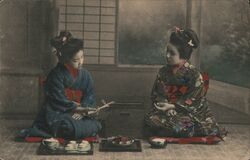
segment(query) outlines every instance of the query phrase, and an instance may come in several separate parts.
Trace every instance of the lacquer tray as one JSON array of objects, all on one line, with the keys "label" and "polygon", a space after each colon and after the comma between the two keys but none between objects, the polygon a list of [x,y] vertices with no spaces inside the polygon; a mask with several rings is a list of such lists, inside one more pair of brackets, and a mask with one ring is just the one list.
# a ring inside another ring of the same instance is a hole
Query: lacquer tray
[{"label": "lacquer tray", "polygon": [[140,140],[134,140],[134,141],[131,145],[127,146],[120,146],[114,145],[109,141],[106,139],[102,139],[104,140],[101,140],[99,147],[99,151],[104,152],[141,152],[142,150],[141,144]]},{"label": "lacquer tray", "polygon": [[93,155],[93,143],[90,143],[91,148],[90,149],[90,150],[82,152],[84,151],[81,151],[73,150],[75,151],[69,151],[65,150],[65,147],[68,143],[68,141],[63,142],[65,143],[60,144],[58,148],[54,150],[50,149],[45,145],[42,143],[40,143],[40,145],[37,151],[37,154],[40,155]]}]

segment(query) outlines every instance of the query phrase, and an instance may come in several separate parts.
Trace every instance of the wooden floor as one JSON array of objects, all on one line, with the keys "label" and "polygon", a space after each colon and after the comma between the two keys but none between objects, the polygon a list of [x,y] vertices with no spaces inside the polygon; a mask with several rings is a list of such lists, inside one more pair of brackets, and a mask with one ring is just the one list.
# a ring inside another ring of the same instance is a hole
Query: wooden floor
[{"label": "wooden floor", "polygon": [[224,126],[229,130],[229,134],[226,141],[215,145],[210,145],[174,144],[170,144],[164,149],[151,149],[146,141],[142,141],[143,151],[135,153],[129,152],[120,153],[110,152],[98,152],[99,146],[98,144],[94,144],[94,155],[90,156],[42,156],[36,155],[36,151],[39,145],[38,143],[27,143],[15,142],[13,139],[16,133],[20,127],[15,127],[16,125],[20,125],[21,121],[15,120],[16,121],[4,120],[0,120],[0,141],[3,143],[0,143],[0,160],[66,160],[78,160],[82,159],[87,160],[250,160],[250,125],[245,125],[225,124]]}]

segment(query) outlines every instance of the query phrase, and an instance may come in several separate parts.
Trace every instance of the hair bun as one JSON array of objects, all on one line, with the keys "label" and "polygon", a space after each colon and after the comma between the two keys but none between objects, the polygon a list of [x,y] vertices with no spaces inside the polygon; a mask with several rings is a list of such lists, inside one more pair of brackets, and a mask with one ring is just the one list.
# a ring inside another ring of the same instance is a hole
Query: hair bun
[{"label": "hair bun", "polygon": [[175,27],[175,30],[171,33],[169,41],[171,44],[175,45],[180,54],[180,58],[189,60],[192,53],[193,49],[197,48],[199,45],[199,40],[197,35],[193,30],[189,29],[181,29],[177,27]]},{"label": "hair bun", "polygon": [[58,51],[60,51],[62,47],[66,44],[73,38],[71,33],[68,31],[61,31],[59,35],[60,36],[57,36],[53,38],[52,38],[50,42],[51,46],[55,47]]}]

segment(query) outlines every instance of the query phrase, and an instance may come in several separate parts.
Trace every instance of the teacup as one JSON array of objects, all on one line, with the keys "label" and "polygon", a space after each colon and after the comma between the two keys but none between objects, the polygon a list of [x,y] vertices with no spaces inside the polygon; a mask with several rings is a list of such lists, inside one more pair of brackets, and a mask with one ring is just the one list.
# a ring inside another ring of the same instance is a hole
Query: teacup
[{"label": "teacup", "polygon": [[91,149],[91,147],[88,141],[82,141],[82,142],[78,144],[78,151],[83,151],[81,152],[87,151]]},{"label": "teacup", "polygon": [[76,151],[77,147],[77,143],[69,143],[65,146],[65,150],[68,151]]},{"label": "teacup", "polygon": [[81,143],[78,144],[89,144],[89,142],[85,140],[82,140]]},{"label": "teacup", "polygon": [[47,139],[43,139],[42,144],[46,146],[51,149],[55,149],[59,147],[60,143],[59,145],[59,141],[53,138],[49,138]]},{"label": "teacup", "polygon": [[74,141],[69,141],[69,144],[76,144],[78,142]]}]

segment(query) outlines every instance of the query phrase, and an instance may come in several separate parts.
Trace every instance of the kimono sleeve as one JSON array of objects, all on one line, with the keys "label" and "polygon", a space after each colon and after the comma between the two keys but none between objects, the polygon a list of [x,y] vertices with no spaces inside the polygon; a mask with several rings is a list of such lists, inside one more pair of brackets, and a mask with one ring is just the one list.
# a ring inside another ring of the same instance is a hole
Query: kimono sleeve
[{"label": "kimono sleeve", "polygon": [[63,84],[64,77],[62,73],[54,71],[52,71],[49,75],[46,81],[45,88],[45,92],[46,98],[48,98],[49,103],[51,106],[51,107],[55,109],[63,112],[67,112],[71,111],[77,107],[76,104],[66,98],[64,88],[64,82]]},{"label": "kimono sleeve", "polygon": [[95,108],[96,106],[96,101],[95,97],[94,84],[91,74],[87,71],[85,71],[84,74],[84,96],[82,100],[81,101],[81,105],[84,107],[91,107]]},{"label": "kimono sleeve", "polygon": [[163,81],[161,79],[161,73],[159,70],[159,73],[158,73],[153,85],[153,87],[151,93],[151,99],[153,103],[162,102],[168,102],[167,98],[166,98],[164,89],[163,88],[163,84],[162,86]]}]

